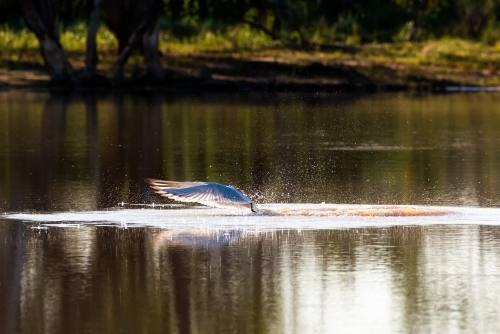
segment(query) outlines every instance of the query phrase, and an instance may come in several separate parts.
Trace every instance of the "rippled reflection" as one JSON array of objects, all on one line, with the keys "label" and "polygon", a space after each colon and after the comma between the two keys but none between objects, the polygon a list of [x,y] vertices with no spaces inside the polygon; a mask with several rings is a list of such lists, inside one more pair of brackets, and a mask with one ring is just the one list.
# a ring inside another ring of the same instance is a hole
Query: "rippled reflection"
[{"label": "rippled reflection", "polygon": [[[213,214],[203,230],[197,220],[188,227],[181,213],[169,215],[169,225],[161,224],[162,215],[170,211],[154,212],[155,221],[141,223],[140,210],[121,210],[122,215],[133,211],[132,224],[107,221],[62,225],[0,218],[0,333],[251,333],[496,332],[500,329],[500,289],[497,283],[500,272],[500,229],[496,226],[451,225],[453,218],[463,224],[460,214],[446,216],[447,225],[391,226],[381,224],[375,228],[354,228],[346,222],[336,230],[306,230],[282,228],[280,215],[262,218],[262,229],[213,228],[224,221]],[[4,212],[73,214],[98,210],[102,214],[119,202],[142,204],[161,201],[148,187],[141,177],[181,180],[215,181],[239,187],[258,203],[325,203],[372,204],[421,204],[492,207],[500,204],[500,107],[498,94],[412,96],[388,94],[361,96],[325,95],[262,95],[174,96],[155,93],[102,95],[23,92],[0,92],[0,210]],[[298,215],[292,219],[314,221],[320,217]],[[266,229],[266,219],[272,219],[273,231]],[[354,222],[372,217],[349,217]],[[324,216],[323,222],[337,217]]]},{"label": "rippled reflection", "polygon": [[[2,262],[11,268],[8,273],[3,269],[0,279],[1,286],[10,288],[0,290],[0,325],[9,332],[36,333],[102,332],[167,333],[274,333],[278,332],[323,333],[339,330],[354,333],[382,330],[386,332],[419,332],[494,331],[500,327],[498,296],[500,289],[496,283],[500,270],[498,229],[483,227],[395,227],[383,229],[366,229],[318,231],[284,231],[258,234],[218,233],[191,231],[180,232],[139,228],[125,229],[113,227],[55,228],[48,231],[41,231],[14,223],[1,222],[0,226]],[[19,243],[21,234],[26,241]]]},{"label": "rippled reflection", "polygon": [[237,186],[260,202],[320,202],[343,203],[464,205],[497,206],[499,202],[500,122],[499,94],[410,96],[377,94],[369,96],[226,95],[216,96],[166,96],[156,93],[133,95],[98,96],[90,94],[67,95],[55,93],[3,92],[0,96],[0,184],[1,208],[8,211],[90,209],[110,207],[119,202],[141,203],[161,200],[149,192],[141,177],[151,177],[180,180],[211,180]]}]

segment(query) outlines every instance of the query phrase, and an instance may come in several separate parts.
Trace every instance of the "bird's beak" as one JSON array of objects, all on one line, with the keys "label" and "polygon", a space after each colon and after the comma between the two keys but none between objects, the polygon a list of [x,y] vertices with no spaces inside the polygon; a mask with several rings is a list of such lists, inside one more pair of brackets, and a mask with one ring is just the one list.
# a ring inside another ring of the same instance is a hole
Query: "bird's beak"
[{"label": "bird's beak", "polygon": [[251,203],[251,211],[255,213],[260,211],[259,210],[255,205],[256,204]]}]

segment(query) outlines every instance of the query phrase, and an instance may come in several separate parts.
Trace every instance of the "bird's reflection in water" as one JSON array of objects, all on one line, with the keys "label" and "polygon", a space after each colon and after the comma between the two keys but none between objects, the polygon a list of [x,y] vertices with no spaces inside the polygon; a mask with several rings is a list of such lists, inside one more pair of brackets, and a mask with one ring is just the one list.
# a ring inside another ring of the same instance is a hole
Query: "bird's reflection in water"
[{"label": "bird's reflection in water", "polygon": [[152,242],[153,247],[156,249],[164,247],[183,247],[202,246],[206,248],[211,248],[224,246],[236,241],[243,235],[243,230],[220,230],[220,231],[196,229],[192,229],[190,230],[164,230],[155,235]]},{"label": "bird's reflection in water", "polygon": [[[224,248],[237,241],[243,234],[241,230],[222,230],[218,231],[197,229],[179,231],[173,230],[162,230],[155,234],[150,241],[155,257],[158,261],[157,273],[165,280],[168,287],[166,293],[170,295],[166,298],[171,301],[175,310],[174,322],[179,333],[193,333],[192,321],[196,314],[192,314],[193,310],[204,304],[210,303],[209,296],[199,294],[205,289],[196,292],[198,285],[192,281],[210,282],[212,277],[211,263],[214,253],[224,253]],[[198,303],[205,298],[207,298],[204,303]],[[166,264],[168,270],[162,270]]]}]

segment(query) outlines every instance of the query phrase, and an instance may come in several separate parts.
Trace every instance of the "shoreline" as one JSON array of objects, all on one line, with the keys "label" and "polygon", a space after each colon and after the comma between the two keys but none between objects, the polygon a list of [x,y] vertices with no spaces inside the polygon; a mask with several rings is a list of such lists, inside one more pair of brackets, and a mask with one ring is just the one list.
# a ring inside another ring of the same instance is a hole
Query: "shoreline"
[{"label": "shoreline", "polygon": [[[170,92],[355,92],[403,91],[432,92],[459,91],[495,91],[500,90],[496,73],[490,73],[487,81],[480,75],[485,69],[478,68],[460,73],[460,71],[444,65],[414,66],[403,64],[396,59],[391,64],[386,58],[383,62],[363,61],[361,56],[356,60],[345,59],[345,55],[331,54],[318,51],[265,50],[261,51],[209,53],[203,52],[192,54],[162,53],[162,64],[167,84],[162,86],[150,85],[145,76],[145,69],[138,54],[125,68],[124,80],[120,86],[114,86],[111,77],[111,72],[114,56],[109,50],[100,52],[100,62],[97,72],[98,79],[94,85],[69,86],[52,85],[36,51],[30,49],[29,61],[20,61],[0,62],[0,90],[19,90],[76,91],[129,91],[156,90]],[[70,61],[77,74],[83,71],[84,61],[84,51],[72,51]]]}]

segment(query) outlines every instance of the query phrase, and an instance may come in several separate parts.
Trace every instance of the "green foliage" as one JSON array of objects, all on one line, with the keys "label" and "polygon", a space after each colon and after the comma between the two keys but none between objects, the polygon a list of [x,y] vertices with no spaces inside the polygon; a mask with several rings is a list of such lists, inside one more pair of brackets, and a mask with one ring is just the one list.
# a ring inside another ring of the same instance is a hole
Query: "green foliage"
[{"label": "green foliage", "polygon": [[[221,42],[224,48],[229,44],[233,47],[248,49],[270,44],[270,40],[278,39],[285,45],[331,44],[337,42],[342,42],[355,45],[368,42],[418,41],[449,36],[483,41],[493,45],[500,37],[500,0],[345,0],[339,1],[317,0],[164,0],[164,11],[160,19],[161,31],[177,42],[193,43],[196,39],[204,45]],[[64,43],[75,49],[83,38],[82,22],[87,23],[93,0],[53,0],[62,30],[71,32]],[[23,31],[21,6],[17,0],[0,0],[0,24],[8,24],[11,29]],[[111,43],[108,36],[102,35],[103,43]]]},{"label": "green foliage", "polygon": [[[86,47],[86,42],[87,28],[86,24],[82,23],[77,24],[73,25],[60,32],[60,39],[61,43],[66,50],[71,51],[84,50]],[[118,45],[117,41],[113,34],[106,28],[101,26],[96,36],[96,42],[99,48],[106,49],[116,49]]]},{"label": "green foliage", "polygon": [[[39,43],[34,33],[30,31],[26,28],[22,29],[12,29],[6,24],[0,25],[0,64],[10,63],[11,64],[30,63],[40,65],[44,63],[38,51]],[[60,31],[60,37],[61,43],[66,50],[71,51],[84,51],[86,48],[86,40],[87,28],[85,24],[79,23]],[[96,38],[97,45],[100,50],[116,50],[118,44],[116,39],[112,33],[103,26],[98,31]]]},{"label": "green foliage", "polygon": [[34,61],[33,59],[27,57],[31,56],[24,51],[27,50],[38,50],[39,43],[34,34],[26,29],[16,30],[12,29],[6,24],[0,26],[0,63],[10,62],[8,63],[17,62],[27,62],[25,61],[41,64],[41,58]]},{"label": "green foliage", "polygon": [[483,30],[481,38],[483,42],[490,45],[494,45],[496,42],[500,41],[500,22],[496,19],[490,19],[487,24],[484,30]]},{"label": "green foliage", "polygon": [[[453,36],[462,38],[481,39],[493,44],[500,32],[497,23],[500,19],[500,2],[496,0],[369,0],[346,1],[308,0],[283,0],[285,11],[281,13],[277,12],[274,0],[249,1],[245,0],[165,0],[166,15],[163,20],[170,23],[162,26],[178,38],[195,36],[208,27],[215,33],[227,31],[225,29],[245,20],[256,24],[248,25],[255,30],[259,24],[263,31],[271,31],[286,44],[299,44],[305,42],[328,44],[338,41],[354,44],[374,41],[383,42],[395,40],[422,40],[447,36]],[[284,25],[276,29],[276,20],[279,15],[284,16]]]},{"label": "green foliage", "polygon": [[3,50],[8,49],[38,48],[38,41],[33,33],[26,29],[18,31],[11,29],[6,23],[0,27],[0,44]]},{"label": "green foliage", "polygon": [[162,33],[160,36],[160,49],[183,53],[210,52],[219,52],[235,50],[258,50],[281,45],[279,41],[273,41],[271,37],[260,31],[257,31],[243,24],[228,27],[221,31],[214,32],[208,27],[202,27],[196,34],[188,36],[184,35],[180,36],[168,33]]}]

